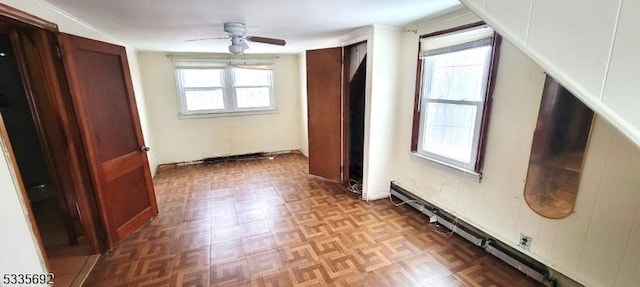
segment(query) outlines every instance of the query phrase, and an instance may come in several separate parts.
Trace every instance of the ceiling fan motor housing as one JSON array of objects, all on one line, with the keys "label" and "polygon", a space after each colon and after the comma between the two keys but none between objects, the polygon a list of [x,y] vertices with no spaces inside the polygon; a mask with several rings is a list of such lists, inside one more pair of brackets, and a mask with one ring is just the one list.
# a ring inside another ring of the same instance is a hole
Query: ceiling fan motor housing
[{"label": "ceiling fan motor housing", "polygon": [[246,33],[246,27],[244,23],[232,22],[228,23],[224,23],[224,31],[228,33],[231,36],[238,36],[243,37]]}]

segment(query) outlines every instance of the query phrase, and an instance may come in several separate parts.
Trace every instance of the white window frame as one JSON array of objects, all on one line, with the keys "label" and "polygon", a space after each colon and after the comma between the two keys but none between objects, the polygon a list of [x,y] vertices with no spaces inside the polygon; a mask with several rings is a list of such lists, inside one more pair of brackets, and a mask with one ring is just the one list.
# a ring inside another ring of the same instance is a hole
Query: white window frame
[{"label": "white window frame", "polygon": [[[256,111],[275,110],[275,101],[273,93],[273,69],[268,69],[260,68],[259,70],[270,70],[269,81],[270,85],[250,85],[246,86],[236,85],[235,76],[231,69],[241,68],[246,69],[257,69],[250,66],[228,66],[226,70],[227,75],[229,75],[229,82],[226,83],[227,85],[233,91],[227,92],[233,96],[231,96],[232,100],[232,106],[234,107],[234,111],[238,112],[239,111],[245,112]],[[268,107],[248,107],[244,108],[238,107],[237,102],[237,88],[265,88],[266,86],[269,90],[270,100],[271,105]]]},{"label": "white window frame", "polygon": [[[186,91],[208,91],[221,90],[223,95],[223,101],[226,103],[227,99],[224,95],[226,95],[225,89],[226,77],[226,72],[224,72],[224,68],[216,67],[176,67],[175,72],[176,81],[178,89],[179,99],[180,113],[181,115],[204,114],[225,113],[226,109],[195,110],[192,111],[187,109],[186,96]],[[181,70],[186,70],[191,69],[223,70],[221,77],[222,87],[183,87],[183,79],[182,75]]]},{"label": "white window frame", "polygon": [[[226,59],[186,59],[178,57],[172,57],[179,105],[179,118],[189,118],[210,117],[231,116],[261,114],[277,112],[277,107],[276,98],[274,94],[274,81],[273,60],[237,60],[237,61]],[[187,70],[189,69],[218,69],[223,71],[222,76],[222,87],[184,87],[181,70]],[[197,110],[188,110],[186,100],[186,91],[202,91],[217,90],[222,89],[223,95],[224,109]],[[252,87],[268,87],[269,91],[270,105],[266,107],[261,107],[241,108],[237,106],[236,88],[250,88]],[[266,70],[270,71],[269,80],[269,85],[243,86],[235,85],[234,68],[254,69]]]},{"label": "white window frame", "polygon": [[[486,112],[486,103],[488,96],[488,90],[491,83],[491,72],[494,59],[497,55],[493,55],[496,44],[494,40],[495,34],[491,28],[485,25],[474,27],[432,37],[421,38],[420,44],[421,74],[417,80],[421,81],[418,108],[419,116],[418,135],[416,149],[413,153],[437,164],[463,171],[479,178],[481,174],[481,168],[478,164],[480,149],[480,141],[483,130],[483,120]],[[431,86],[433,65],[432,67],[429,56],[432,56],[462,51],[485,46],[490,46],[484,67],[483,82],[480,93],[481,100],[461,100],[433,99],[429,98]],[[427,151],[424,145],[425,127],[428,115],[427,106],[431,103],[438,103],[452,105],[476,106],[476,116],[469,164],[453,158]],[[434,37],[433,42],[429,43]]]}]

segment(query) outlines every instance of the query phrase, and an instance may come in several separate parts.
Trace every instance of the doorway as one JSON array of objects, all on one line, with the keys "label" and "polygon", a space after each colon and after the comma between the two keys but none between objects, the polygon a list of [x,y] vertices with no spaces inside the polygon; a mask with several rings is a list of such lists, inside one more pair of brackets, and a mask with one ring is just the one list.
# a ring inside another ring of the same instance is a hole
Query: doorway
[{"label": "doorway", "polygon": [[346,156],[348,159],[348,179],[350,186],[355,188],[361,191],[363,175],[365,115],[366,96],[366,79],[367,47],[367,42],[362,42],[346,47],[348,58],[347,58],[349,70],[347,81],[345,94],[347,102],[346,106],[348,114],[346,124],[348,127],[346,130],[348,138],[348,147]]},{"label": "doorway", "polygon": [[[0,102],[8,110],[0,115],[0,137],[6,148],[16,188],[22,200],[21,204],[31,223],[29,227],[39,245],[47,270],[55,273],[56,286],[78,285],[102,252],[114,248],[116,244],[154,218],[158,212],[147,155],[136,105],[125,47],[60,32],[56,24],[0,3],[0,33],[5,51],[0,56],[6,56],[6,73],[12,75],[0,79],[7,88]],[[10,117],[19,110],[22,114],[17,116],[19,125],[10,124],[8,130],[2,117]],[[28,136],[16,137],[16,131],[28,126]],[[26,151],[13,153],[13,146]],[[62,250],[51,249],[53,245],[63,246]],[[8,95],[10,89],[16,95]],[[82,271],[76,274],[69,270]]]},{"label": "doorway", "polygon": [[308,128],[309,146],[309,173],[324,178],[349,184],[349,189],[356,193],[362,193],[362,182],[364,174],[364,151],[367,78],[367,41],[343,47],[338,47],[306,51]]},{"label": "doorway", "polygon": [[33,112],[35,103],[27,94],[27,89],[31,86],[23,77],[25,73],[19,69],[20,59],[20,54],[15,48],[11,39],[17,35],[5,27],[0,32],[0,113],[23,185],[26,190],[26,195],[41,241],[47,261],[49,270],[54,273],[57,286],[71,286],[74,282],[78,283],[83,279],[81,273],[82,269],[95,263],[99,256],[92,256],[93,251],[86,239],[79,215],[75,221],[70,210],[77,210],[77,206],[68,206],[68,201],[56,177],[52,159],[47,155],[45,142],[41,130],[43,126],[38,123],[38,114]]}]

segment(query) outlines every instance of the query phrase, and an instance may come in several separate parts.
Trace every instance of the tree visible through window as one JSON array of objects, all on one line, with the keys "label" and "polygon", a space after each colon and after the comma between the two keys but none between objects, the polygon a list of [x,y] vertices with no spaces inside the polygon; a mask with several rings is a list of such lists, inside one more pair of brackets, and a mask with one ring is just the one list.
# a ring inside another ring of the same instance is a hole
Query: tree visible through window
[{"label": "tree visible through window", "polygon": [[419,67],[416,104],[412,147],[412,151],[428,159],[451,166],[477,173],[481,172],[481,156],[488,105],[487,104],[490,94],[491,80],[496,62],[495,56],[498,37],[490,27],[478,24],[474,27],[465,27],[452,31],[440,32],[421,37]]}]

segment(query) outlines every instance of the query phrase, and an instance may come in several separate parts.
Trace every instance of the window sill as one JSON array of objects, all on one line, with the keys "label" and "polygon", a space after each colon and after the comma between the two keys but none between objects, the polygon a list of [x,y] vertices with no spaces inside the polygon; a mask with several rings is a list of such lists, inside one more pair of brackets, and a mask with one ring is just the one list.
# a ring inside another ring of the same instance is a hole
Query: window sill
[{"label": "window sill", "polygon": [[229,117],[247,116],[258,115],[275,114],[279,111],[276,109],[271,110],[265,110],[243,111],[228,112],[206,113],[194,113],[186,114],[180,113],[178,116],[179,119],[189,119],[206,118]]},{"label": "window sill", "polygon": [[456,174],[463,178],[479,183],[480,183],[482,178],[482,174],[469,170],[435,159],[417,153],[411,152],[410,153],[411,156],[434,167],[447,172]]}]

